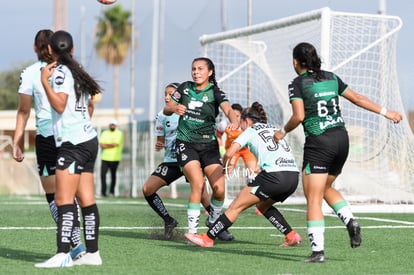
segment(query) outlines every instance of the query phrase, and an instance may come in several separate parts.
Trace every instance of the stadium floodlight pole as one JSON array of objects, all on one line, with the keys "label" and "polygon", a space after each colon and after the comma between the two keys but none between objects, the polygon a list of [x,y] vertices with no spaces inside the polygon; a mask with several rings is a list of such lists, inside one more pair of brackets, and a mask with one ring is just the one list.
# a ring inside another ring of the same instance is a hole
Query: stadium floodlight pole
[{"label": "stadium floodlight pole", "polygon": [[[250,106],[251,102],[251,90],[250,88],[252,83],[251,82],[251,78],[253,71],[252,65],[250,62],[248,65],[247,81],[246,90],[247,88],[246,95],[246,99],[247,105],[244,107]],[[251,26],[252,24],[252,0],[248,0],[247,7],[247,26]],[[252,39],[250,38],[252,37],[248,36],[249,41]]]},{"label": "stadium floodlight pole", "polygon": [[226,31],[227,29],[227,0],[221,0],[221,29],[222,31]]},{"label": "stadium floodlight pole", "polygon": [[149,145],[147,149],[149,150],[149,163],[148,167],[150,170],[154,168],[154,141],[154,125],[155,109],[157,94],[158,63],[159,47],[159,32],[160,4],[160,0],[153,0],[153,21],[152,42],[151,65],[150,88],[150,100],[148,117],[149,123]]},{"label": "stadium floodlight pole", "polygon": [[378,14],[383,15],[387,14],[386,13],[386,0],[379,0],[379,3]]},{"label": "stadium floodlight pole", "polygon": [[135,118],[135,0],[131,0],[131,46],[130,59],[131,57],[130,66],[130,124],[131,122],[130,133],[131,148],[130,159],[130,197],[137,197],[136,185],[137,187],[136,180],[137,180],[136,173],[136,168],[137,146],[137,124]]}]

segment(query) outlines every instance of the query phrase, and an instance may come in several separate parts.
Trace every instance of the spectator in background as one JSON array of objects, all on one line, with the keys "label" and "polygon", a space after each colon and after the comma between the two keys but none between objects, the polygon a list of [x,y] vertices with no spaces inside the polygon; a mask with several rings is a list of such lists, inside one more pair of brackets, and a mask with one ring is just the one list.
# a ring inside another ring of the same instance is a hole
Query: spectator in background
[{"label": "spectator in background", "polygon": [[122,158],[123,140],[123,132],[117,129],[118,122],[114,119],[109,122],[109,129],[103,131],[100,136],[100,146],[102,150],[101,155],[101,195],[106,198],[107,192],[106,176],[109,169],[111,176],[111,180],[109,192],[109,196],[113,197],[115,194],[115,189],[117,177],[116,173],[120,162]]}]

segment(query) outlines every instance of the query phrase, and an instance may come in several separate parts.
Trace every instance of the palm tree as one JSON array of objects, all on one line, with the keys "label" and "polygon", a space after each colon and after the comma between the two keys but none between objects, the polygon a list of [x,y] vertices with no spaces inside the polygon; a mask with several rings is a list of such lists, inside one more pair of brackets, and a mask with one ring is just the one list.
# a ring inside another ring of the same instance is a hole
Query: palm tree
[{"label": "palm tree", "polygon": [[131,42],[131,23],[129,20],[132,12],[123,9],[121,5],[115,5],[114,7],[104,10],[103,15],[98,20],[96,28],[96,41],[95,48],[98,55],[100,57],[107,63],[113,65],[113,84],[114,106],[114,117],[118,119],[119,99],[119,65],[123,63],[126,58]]}]

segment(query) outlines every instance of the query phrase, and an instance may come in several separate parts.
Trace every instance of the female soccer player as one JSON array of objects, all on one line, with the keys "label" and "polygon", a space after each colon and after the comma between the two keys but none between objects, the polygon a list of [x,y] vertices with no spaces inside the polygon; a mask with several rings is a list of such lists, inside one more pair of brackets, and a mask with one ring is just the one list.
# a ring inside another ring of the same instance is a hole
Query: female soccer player
[{"label": "female soccer player", "polygon": [[[174,113],[168,116],[163,114],[163,109],[156,115],[155,128],[155,134],[157,138],[155,146],[155,150],[158,151],[165,149],[164,154],[164,162],[158,165],[158,166],[144,184],[142,190],[145,198],[150,206],[164,221],[164,235],[165,239],[171,239],[173,235],[173,230],[178,224],[177,220],[170,216],[162,200],[156,192],[161,188],[169,185],[183,175],[183,173],[177,162],[176,143],[177,127],[178,125],[179,115]],[[166,105],[175,104],[171,100],[171,94],[176,90],[180,83],[170,83],[165,88],[164,100]],[[210,211],[209,195],[206,188],[204,186],[201,202],[208,212]]]},{"label": "female soccer player", "polygon": [[321,70],[321,61],[314,46],[308,43],[299,43],[293,50],[293,62],[294,70],[298,75],[289,86],[289,94],[293,113],[285,126],[275,133],[274,138],[278,143],[289,132],[293,130],[302,123],[306,139],[304,147],[302,174],[303,187],[307,202],[307,230],[312,249],[312,253],[304,262],[324,262],[324,234],[325,224],[322,209],[322,202],[324,198],[346,226],[349,234],[351,247],[355,248],[361,245],[361,231],[360,226],[355,219],[349,205],[339,191],[335,189],[332,185],[336,178],[341,172],[348,155],[349,147],[349,139],[339,105],[339,94],[354,104],[365,109],[382,115],[395,123],[402,121],[402,114],[392,111],[378,105],[362,95],[349,88],[338,76],[331,72]]},{"label": "female soccer player", "polygon": [[[92,96],[101,92],[101,89],[94,79],[72,58],[73,44],[72,36],[67,31],[57,31],[51,36],[49,48],[55,61],[44,67],[41,73],[41,81],[51,106],[55,141],[59,147],[57,156],[56,171],[56,191],[55,198],[58,209],[57,254],[48,260],[34,266],[44,268],[78,265],[101,265],[102,261],[98,248],[99,224],[99,214],[94,195],[94,180],[93,171],[98,149],[98,142],[97,133],[92,126],[90,120],[93,110]],[[74,219],[73,214],[76,210],[73,199],[76,194],[82,211],[86,250],[86,254],[73,262],[69,254],[70,240]]]},{"label": "female soccer player", "polygon": [[[18,90],[19,96],[19,105],[16,117],[16,126],[13,141],[13,158],[19,162],[23,161],[24,155],[22,150],[19,145],[22,140],[25,128],[30,115],[31,103],[33,98],[35,112],[36,124],[35,150],[39,176],[53,218],[56,223],[58,219],[55,198],[56,181],[55,174],[57,150],[53,133],[51,108],[41,82],[41,69],[53,60],[48,50],[49,39],[53,35],[53,31],[46,29],[38,31],[35,37],[33,47],[38,59],[39,60],[24,69],[20,76],[20,82]],[[71,243],[72,248],[70,252],[73,259],[77,258],[85,252],[85,248],[81,241],[79,211],[76,211]],[[80,209],[75,199],[77,210]]]},{"label": "female soccer player", "polygon": [[278,145],[273,139],[273,134],[277,129],[273,126],[267,123],[267,116],[261,104],[254,102],[251,107],[244,110],[241,115],[241,127],[243,131],[227,150],[224,156],[223,161],[226,167],[231,164],[231,160],[235,153],[245,146],[248,147],[258,160],[260,171],[254,179],[246,186],[241,191],[237,197],[231,204],[229,208],[215,221],[206,234],[185,234],[185,237],[191,242],[202,247],[212,247],[217,234],[233,225],[240,213],[251,206],[256,205],[263,214],[266,219],[282,233],[285,235],[285,241],[281,246],[293,246],[298,244],[301,240],[300,235],[294,231],[279,211],[272,205],[276,202],[282,202],[292,194],[297,188],[299,171],[289,145],[283,139]]},{"label": "female soccer player", "polygon": [[[224,92],[219,89],[215,77],[215,70],[213,62],[209,59],[204,57],[193,59],[192,66],[192,81],[183,82],[172,95],[171,98],[176,104],[172,106],[165,106],[164,113],[168,115],[176,112],[180,117],[177,132],[176,144],[178,156],[177,157],[179,164],[183,168],[183,172],[190,184],[191,190],[187,212],[188,216],[188,221],[189,233],[196,233],[199,225],[200,213],[200,204],[202,191],[204,184],[204,176],[206,176],[211,187],[212,191],[212,195],[210,204],[212,208],[209,218],[209,223],[214,222],[221,213],[221,210],[224,203],[225,187],[225,181],[223,171],[223,167],[220,158],[219,148],[215,132],[216,117],[218,113],[219,106],[225,115],[229,118],[231,123],[229,127],[236,130],[238,126],[237,120]],[[232,241],[232,235],[227,238]]]}]

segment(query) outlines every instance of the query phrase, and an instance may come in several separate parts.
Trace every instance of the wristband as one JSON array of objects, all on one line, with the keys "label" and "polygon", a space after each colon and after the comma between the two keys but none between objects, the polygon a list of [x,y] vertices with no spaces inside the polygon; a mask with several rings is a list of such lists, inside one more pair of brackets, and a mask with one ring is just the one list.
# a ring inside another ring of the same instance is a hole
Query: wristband
[{"label": "wristband", "polygon": [[382,107],[380,113],[382,116],[386,116],[387,110],[385,107]]}]

